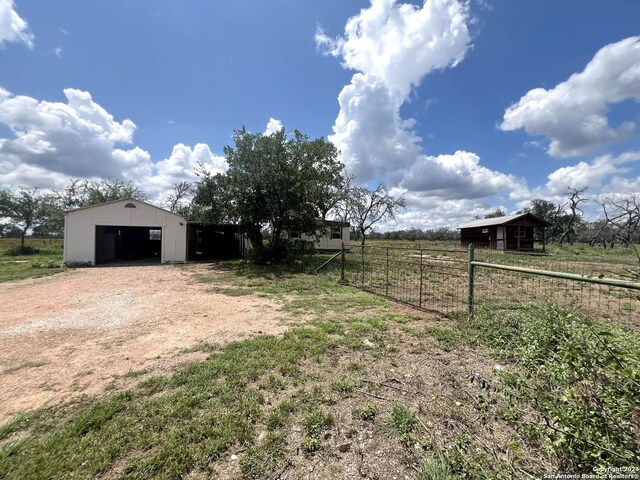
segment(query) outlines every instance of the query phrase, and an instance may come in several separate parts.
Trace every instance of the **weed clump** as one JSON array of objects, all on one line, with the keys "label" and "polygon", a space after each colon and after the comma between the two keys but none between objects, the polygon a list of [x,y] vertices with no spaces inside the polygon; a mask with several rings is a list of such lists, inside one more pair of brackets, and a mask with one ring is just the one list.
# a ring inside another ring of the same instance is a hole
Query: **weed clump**
[{"label": "weed clump", "polygon": [[367,403],[357,410],[357,416],[361,419],[366,421],[370,421],[374,419],[377,413],[377,409],[376,406],[369,403]]},{"label": "weed clump", "polygon": [[323,431],[334,425],[334,417],[329,413],[319,410],[314,410],[305,417],[302,423],[306,434],[306,437],[303,442],[303,447],[307,452],[311,453],[317,450],[320,445],[320,437]]},{"label": "weed clump", "polygon": [[406,405],[400,402],[395,402],[392,406],[390,416],[385,423],[385,428],[390,435],[400,438],[405,446],[410,446],[414,441],[414,434],[418,422],[417,417]]}]

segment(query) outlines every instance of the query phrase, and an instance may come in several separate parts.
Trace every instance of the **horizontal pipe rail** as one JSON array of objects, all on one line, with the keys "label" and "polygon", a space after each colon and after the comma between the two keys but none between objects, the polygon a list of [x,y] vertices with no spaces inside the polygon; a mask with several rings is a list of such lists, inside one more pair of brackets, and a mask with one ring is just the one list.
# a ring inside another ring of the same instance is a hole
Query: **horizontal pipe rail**
[{"label": "horizontal pipe rail", "polygon": [[444,249],[432,248],[424,247],[426,248],[410,247],[394,247],[372,246],[364,246],[366,247],[358,246],[352,246],[351,249],[361,249],[370,250],[375,249],[379,250],[388,248],[393,251],[399,250],[408,251],[412,251],[416,252],[421,250],[427,252],[440,252],[462,254],[462,255],[466,254],[466,250],[460,249]]},{"label": "horizontal pipe rail", "polygon": [[342,251],[339,251],[334,255],[317,268],[314,270],[314,274],[315,274],[324,267],[337,257],[342,254]]},{"label": "horizontal pipe rail", "polygon": [[493,268],[494,269],[512,271],[529,274],[579,281],[596,284],[620,287],[637,290],[640,290],[640,283],[629,281],[616,279],[592,277],[576,274],[567,273],[533,269],[528,268],[489,263],[476,261],[472,261],[470,264],[477,267]]}]

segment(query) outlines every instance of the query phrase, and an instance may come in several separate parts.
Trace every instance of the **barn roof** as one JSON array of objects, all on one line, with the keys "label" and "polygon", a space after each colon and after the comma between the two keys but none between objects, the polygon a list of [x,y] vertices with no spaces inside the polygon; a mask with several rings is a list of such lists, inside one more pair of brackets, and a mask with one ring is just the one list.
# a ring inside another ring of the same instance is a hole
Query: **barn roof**
[{"label": "barn roof", "polygon": [[550,223],[530,213],[520,213],[520,214],[476,220],[460,225],[459,229],[465,228],[469,228],[493,226],[497,226],[504,225],[525,217],[528,217],[544,226],[550,225]]},{"label": "barn roof", "polygon": [[179,217],[184,218],[180,215],[170,211],[141,200],[132,198],[124,198],[115,200],[98,204],[90,205],[69,210],[65,211],[64,214],[72,213],[83,210],[100,207],[117,203],[122,202],[127,202],[140,203]]}]

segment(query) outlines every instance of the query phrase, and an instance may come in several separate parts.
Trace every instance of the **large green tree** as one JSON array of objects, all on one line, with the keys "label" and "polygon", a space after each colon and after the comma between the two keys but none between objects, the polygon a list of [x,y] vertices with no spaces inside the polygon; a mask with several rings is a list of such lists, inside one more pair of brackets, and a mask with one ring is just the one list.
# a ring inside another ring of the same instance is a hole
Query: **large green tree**
[{"label": "large green tree", "polygon": [[4,218],[6,223],[7,228],[19,231],[21,240],[20,248],[24,253],[25,247],[25,237],[27,233],[34,229],[41,229],[45,227],[52,228],[58,228],[55,226],[50,226],[50,221],[56,214],[55,200],[49,195],[43,193],[36,188],[32,189],[20,188],[16,193],[6,189],[0,190],[0,218]]},{"label": "large green tree", "polygon": [[108,179],[97,181],[91,181],[84,179],[71,179],[70,183],[65,189],[56,191],[54,193],[62,209],[66,210],[93,205],[129,198],[133,198],[139,200],[147,200],[147,196],[140,188],[130,181],[126,182],[118,179]]},{"label": "large green tree", "polygon": [[54,190],[50,198],[50,203],[48,207],[47,221],[44,227],[45,233],[42,232],[42,228],[36,229],[34,233],[48,235],[62,235],[64,226],[64,211],[129,198],[140,200],[147,200],[146,194],[131,181],[126,182],[118,179],[105,179],[98,181],[92,181],[85,179],[71,179],[69,185],[61,190]]},{"label": "large green tree", "polygon": [[[258,259],[275,260],[282,258],[286,251],[288,243],[283,237],[283,232],[294,231],[313,233],[324,226],[320,219],[343,182],[342,172],[343,166],[338,159],[338,153],[334,145],[322,138],[312,140],[297,130],[288,133],[283,129],[270,135],[254,134],[243,128],[234,132],[234,146],[227,146],[224,150],[229,170],[224,174],[203,174],[197,186],[193,204],[194,217],[214,222],[237,222],[247,235]],[[262,234],[265,228],[269,233],[268,244]]]}]

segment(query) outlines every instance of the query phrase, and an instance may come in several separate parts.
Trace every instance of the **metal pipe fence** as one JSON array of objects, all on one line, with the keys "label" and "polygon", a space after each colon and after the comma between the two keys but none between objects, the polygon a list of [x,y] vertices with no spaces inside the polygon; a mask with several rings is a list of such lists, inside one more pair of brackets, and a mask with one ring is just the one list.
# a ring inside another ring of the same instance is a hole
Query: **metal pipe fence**
[{"label": "metal pipe fence", "polygon": [[495,308],[518,308],[530,305],[544,305],[548,304],[577,311],[595,319],[613,322],[640,331],[640,284],[620,279],[607,278],[601,275],[595,276],[534,269],[472,261],[471,265],[474,270],[474,297],[467,308],[471,314],[476,306]]},{"label": "metal pipe fence", "polygon": [[475,251],[472,244],[467,251],[463,250],[359,245],[335,255],[316,270],[332,275],[344,282],[417,308],[447,314],[466,311],[472,315],[475,306],[484,306],[498,308],[510,308],[534,305],[550,304],[579,311],[594,318],[612,321],[640,331],[640,283],[618,278],[607,278],[597,270],[598,265],[579,264],[579,273],[533,268],[530,263],[553,268],[553,260],[548,257],[532,260],[520,255],[482,258],[483,253]]},{"label": "metal pipe fence", "polygon": [[420,309],[447,313],[451,313],[464,308],[466,291],[466,255],[465,251],[433,248],[388,247],[366,246],[352,246],[349,252],[345,252],[341,258],[341,280],[364,290],[379,294]]}]

